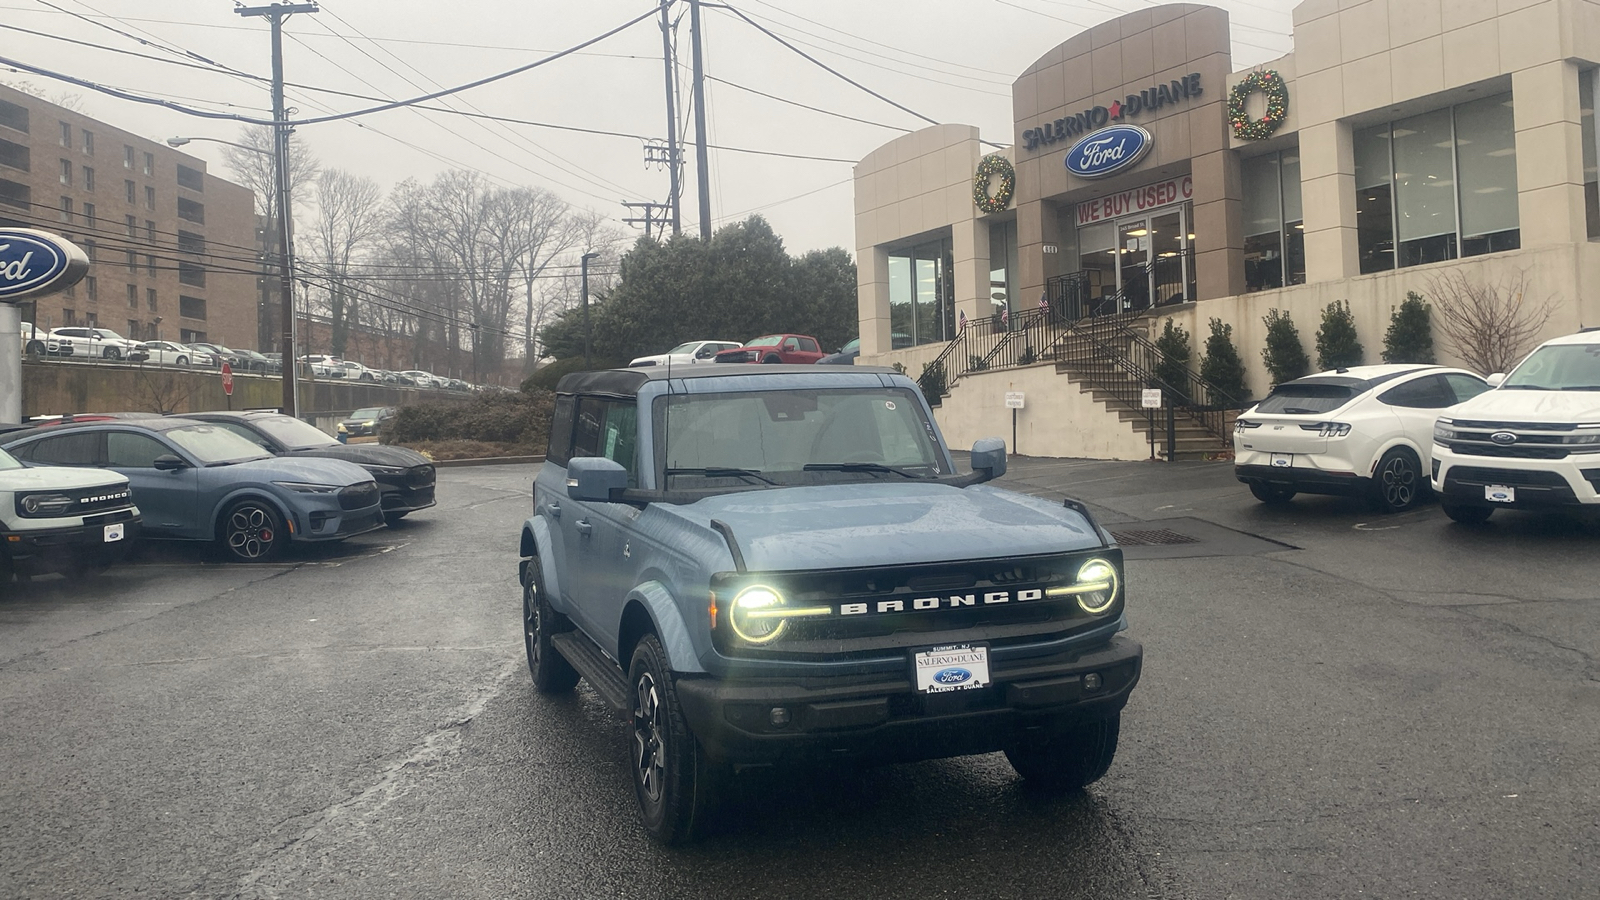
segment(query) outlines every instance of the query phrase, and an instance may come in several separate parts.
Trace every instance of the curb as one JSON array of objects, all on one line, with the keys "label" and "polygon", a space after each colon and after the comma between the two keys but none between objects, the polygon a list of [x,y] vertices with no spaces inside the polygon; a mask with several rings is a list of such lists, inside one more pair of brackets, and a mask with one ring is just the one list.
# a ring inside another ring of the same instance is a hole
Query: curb
[{"label": "curb", "polygon": [[546,457],[542,455],[527,455],[525,456],[514,456],[460,459],[436,461],[432,463],[436,469],[441,468],[480,466],[542,463]]}]

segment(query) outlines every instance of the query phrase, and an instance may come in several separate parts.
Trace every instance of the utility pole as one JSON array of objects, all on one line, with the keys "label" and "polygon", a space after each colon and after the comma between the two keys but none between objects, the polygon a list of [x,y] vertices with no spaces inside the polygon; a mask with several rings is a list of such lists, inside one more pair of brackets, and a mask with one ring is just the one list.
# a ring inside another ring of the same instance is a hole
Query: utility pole
[{"label": "utility pole", "polygon": [[294,297],[292,228],[287,115],[285,102],[282,51],[282,21],[294,13],[316,13],[320,8],[313,2],[293,3],[284,2],[260,7],[241,7],[234,11],[241,16],[269,18],[271,27],[272,89],[277,200],[276,207],[280,221],[278,235],[281,246],[280,263],[280,284],[282,324],[283,386],[282,403],[286,415],[299,416],[297,369],[298,360],[295,336],[296,328]]},{"label": "utility pole", "polygon": [[661,0],[661,22],[666,82],[667,142],[667,165],[669,173],[671,217],[672,232],[675,237],[681,230],[680,187],[680,158],[676,133],[677,126],[675,96],[676,92],[675,63],[669,17],[669,10],[672,0]]},{"label": "utility pole", "polygon": [[[631,216],[621,220],[626,224],[643,224],[646,238],[651,238],[653,226],[660,224],[664,227],[669,215],[667,205],[648,202],[629,202],[625,201],[621,204],[631,212],[642,210],[642,215]],[[657,216],[657,210],[661,211],[661,215]]]},{"label": "utility pole", "polygon": [[711,218],[709,184],[709,168],[707,156],[707,139],[704,94],[704,78],[702,48],[702,30],[700,14],[700,0],[689,0],[691,15],[693,85],[693,98],[695,118],[698,193],[699,204],[700,236],[703,241],[709,242],[711,235]]},{"label": "utility pole", "polygon": [[586,252],[581,257],[581,287],[584,325],[584,358],[586,368],[591,365],[590,356],[590,343],[591,339],[589,305],[588,276],[589,261],[600,256],[598,252]]}]

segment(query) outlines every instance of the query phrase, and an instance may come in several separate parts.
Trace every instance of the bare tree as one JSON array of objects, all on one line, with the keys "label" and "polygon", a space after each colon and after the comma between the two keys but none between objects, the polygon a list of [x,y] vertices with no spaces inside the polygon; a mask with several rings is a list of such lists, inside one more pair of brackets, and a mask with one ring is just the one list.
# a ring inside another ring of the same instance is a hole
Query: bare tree
[{"label": "bare tree", "polygon": [[1453,351],[1465,364],[1483,374],[1506,372],[1530,350],[1557,307],[1554,296],[1535,301],[1528,296],[1532,283],[1527,269],[1486,281],[1475,280],[1459,269],[1441,273],[1429,279],[1429,294],[1438,313],[1438,328]]},{"label": "bare tree", "polygon": [[536,329],[543,325],[546,309],[536,298],[536,285],[552,262],[575,245],[582,235],[581,218],[573,215],[568,204],[546,189],[523,188],[511,191],[508,200],[511,205],[515,226],[516,264],[524,289],[523,353],[526,359],[533,358]]},{"label": "bare tree", "polygon": [[[273,202],[276,192],[275,148],[272,128],[268,126],[244,126],[238,135],[237,146],[229,144],[223,153],[228,166],[240,183],[254,192],[257,214],[273,217]],[[304,143],[291,133],[289,140],[289,183],[291,198],[303,195],[303,189],[316,179],[321,170],[320,162]]]},{"label": "bare tree", "polygon": [[22,92],[78,113],[88,114],[83,94],[63,90],[52,96],[43,88],[37,86],[26,80],[0,82]]},{"label": "bare tree", "polygon": [[314,258],[310,278],[326,292],[330,329],[331,354],[345,356],[351,331],[356,322],[356,296],[363,290],[356,282],[356,269],[364,254],[374,247],[384,230],[383,197],[381,189],[375,181],[336,169],[326,169],[319,174],[314,187],[317,215],[311,230],[310,255]]},{"label": "bare tree", "polygon": [[189,402],[196,392],[202,379],[198,376],[185,372],[162,371],[140,367],[137,371],[134,393],[135,403],[147,411],[167,415],[189,410]]}]

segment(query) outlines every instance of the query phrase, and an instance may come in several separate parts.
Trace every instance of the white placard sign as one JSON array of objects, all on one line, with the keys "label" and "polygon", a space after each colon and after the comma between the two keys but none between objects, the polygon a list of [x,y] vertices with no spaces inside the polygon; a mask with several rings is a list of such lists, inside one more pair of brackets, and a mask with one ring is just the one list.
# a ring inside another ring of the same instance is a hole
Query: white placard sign
[{"label": "white placard sign", "polygon": [[1157,409],[1162,407],[1162,390],[1158,388],[1156,389],[1143,389],[1141,395],[1141,407],[1147,409]]},{"label": "white placard sign", "polygon": [[1024,392],[1016,391],[1009,391],[1005,393],[1005,404],[1007,408],[1018,409],[1024,408],[1024,403],[1025,397]]}]

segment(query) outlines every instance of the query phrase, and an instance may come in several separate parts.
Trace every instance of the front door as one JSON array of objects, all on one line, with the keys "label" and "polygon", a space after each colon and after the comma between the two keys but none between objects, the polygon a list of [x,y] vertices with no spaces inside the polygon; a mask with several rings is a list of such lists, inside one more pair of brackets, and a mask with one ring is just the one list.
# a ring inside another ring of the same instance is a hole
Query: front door
[{"label": "front door", "polygon": [[176,451],[149,435],[135,432],[110,431],[106,433],[106,467],[128,477],[134,500],[140,510],[144,528],[151,537],[204,538],[209,523],[200,521],[198,513],[199,469],[189,466],[174,470],[157,470],[153,461],[164,455],[179,455]]},{"label": "front door", "polygon": [[[1169,207],[1156,212],[1083,227],[1079,231],[1081,269],[1089,286],[1090,311],[1094,316],[1136,311],[1196,299],[1190,209],[1186,204]],[[1111,302],[1113,296],[1120,297],[1120,302]]]}]

